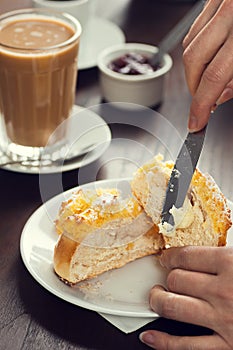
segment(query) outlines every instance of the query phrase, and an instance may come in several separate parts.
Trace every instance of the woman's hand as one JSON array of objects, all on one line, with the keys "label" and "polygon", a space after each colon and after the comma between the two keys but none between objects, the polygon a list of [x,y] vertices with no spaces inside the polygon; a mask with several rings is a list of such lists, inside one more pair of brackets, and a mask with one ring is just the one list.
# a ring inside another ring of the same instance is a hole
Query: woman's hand
[{"label": "woman's hand", "polygon": [[189,337],[173,336],[162,332],[150,330],[141,334],[140,339],[155,350],[186,350],[190,349],[201,350],[228,350],[233,349],[233,247],[189,247],[173,248],[164,251],[160,259],[162,265],[170,271],[167,280],[167,290],[161,286],[156,286],[151,290],[150,297],[150,304],[152,309],[162,317],[206,327],[214,331],[214,335]]},{"label": "woman's hand", "polygon": [[233,97],[233,0],[209,0],[206,4],[202,12],[196,20],[185,38],[183,42],[184,51],[183,56],[186,78],[189,89],[193,97],[190,109],[189,126],[190,131],[196,131],[201,129],[207,124],[211,111],[215,109],[217,105],[221,104]]}]

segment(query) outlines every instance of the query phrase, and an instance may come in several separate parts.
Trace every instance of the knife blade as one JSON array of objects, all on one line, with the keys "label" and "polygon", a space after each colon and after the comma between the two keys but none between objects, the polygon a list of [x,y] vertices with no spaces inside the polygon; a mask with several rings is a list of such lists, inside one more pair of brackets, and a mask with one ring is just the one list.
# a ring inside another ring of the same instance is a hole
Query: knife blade
[{"label": "knife blade", "polygon": [[207,126],[201,130],[197,132],[188,134],[181,148],[172,171],[168,184],[164,203],[161,216],[161,221],[163,225],[165,221],[166,222],[174,227],[174,220],[172,214],[171,215],[170,210],[174,205],[177,209],[182,207],[198,161],[202,150],[207,127]]}]

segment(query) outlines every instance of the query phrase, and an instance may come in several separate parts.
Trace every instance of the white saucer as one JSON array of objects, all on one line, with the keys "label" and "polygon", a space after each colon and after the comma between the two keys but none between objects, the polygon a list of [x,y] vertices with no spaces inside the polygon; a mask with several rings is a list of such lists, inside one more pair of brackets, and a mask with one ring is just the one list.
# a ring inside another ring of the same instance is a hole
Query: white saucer
[{"label": "white saucer", "polygon": [[[37,282],[53,294],[62,299],[75,305],[91,310],[107,314],[131,317],[148,317],[152,320],[156,317],[155,313],[151,311],[148,301],[148,293],[154,284],[163,284],[165,281],[165,274],[163,269],[153,256],[149,256],[138,260],[128,264],[122,268],[109,271],[96,278],[71,287],[62,282],[54,272],[53,265],[53,256],[54,248],[58,240],[58,235],[55,231],[54,222],[56,220],[61,203],[69,198],[73,192],[78,190],[80,187],[71,189],[52,198],[35,211],[29,219],[24,227],[20,241],[20,250],[23,261],[28,270]],[[130,194],[130,183],[131,179],[110,179],[89,183],[81,186],[82,189],[113,188],[117,187],[122,193],[123,198],[127,198]]]},{"label": "white saucer", "polygon": [[105,19],[99,18],[94,18],[90,19],[90,20],[86,29],[85,36],[83,36],[83,42],[81,37],[80,48],[78,62],[78,69],[82,70],[88,68],[95,67],[97,63],[97,57],[102,50],[108,47],[113,45],[118,44],[125,42],[125,36],[121,29],[115,24]]},{"label": "white saucer", "polygon": [[[76,149],[85,148],[90,143],[90,139],[96,146],[96,147],[83,156],[75,158],[63,163],[63,162],[52,163],[51,165],[42,166],[41,164],[25,165],[19,164],[12,164],[1,167],[4,169],[22,173],[39,174],[60,173],[82,167],[95,161],[103,154],[110,144],[111,138],[111,132],[107,124],[102,118],[92,111],[82,107],[75,105],[70,116],[68,133],[67,137],[68,141],[67,148],[67,153],[71,150],[73,154]],[[5,154],[3,158],[6,158]]]},{"label": "white saucer", "polygon": [[[20,241],[20,250],[23,261],[28,270],[37,282],[53,294],[62,299],[75,305],[91,310],[106,314],[130,317],[149,318],[154,319],[157,315],[150,309],[148,301],[149,299],[148,294],[154,284],[166,284],[166,271],[161,266],[154,256],[148,256],[134,261],[119,269],[111,270],[97,277],[71,287],[62,282],[54,272],[53,265],[53,257],[54,247],[58,239],[58,235],[55,231],[54,222],[57,217],[58,212],[62,202],[69,199],[73,192],[78,190],[78,188],[73,188],[52,198],[36,210],[29,219],[24,227]],[[123,198],[127,198],[131,193],[130,183],[131,179],[110,179],[90,183],[80,186],[84,189],[109,188],[116,188],[121,191]],[[233,246],[233,228],[229,228],[227,246]],[[229,208],[233,210],[233,203],[229,201]]]}]

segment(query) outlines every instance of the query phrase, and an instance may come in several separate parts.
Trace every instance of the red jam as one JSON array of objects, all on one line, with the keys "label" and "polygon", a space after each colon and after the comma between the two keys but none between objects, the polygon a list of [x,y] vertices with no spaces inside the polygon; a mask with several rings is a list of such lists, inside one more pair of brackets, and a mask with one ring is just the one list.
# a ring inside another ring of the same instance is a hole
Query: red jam
[{"label": "red jam", "polygon": [[110,68],[112,71],[126,75],[133,75],[150,74],[157,70],[160,67],[156,66],[156,67],[151,64],[150,61],[149,57],[143,54],[136,53],[132,52],[133,53],[128,53],[116,59],[109,63],[108,68]]}]

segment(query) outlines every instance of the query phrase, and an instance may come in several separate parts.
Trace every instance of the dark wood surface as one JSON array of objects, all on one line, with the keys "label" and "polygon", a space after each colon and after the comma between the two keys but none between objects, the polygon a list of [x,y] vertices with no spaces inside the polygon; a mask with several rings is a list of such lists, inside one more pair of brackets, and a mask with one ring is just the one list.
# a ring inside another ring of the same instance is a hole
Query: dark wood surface
[{"label": "dark wood surface", "polygon": [[[39,175],[23,174],[1,169],[0,174],[1,212],[0,231],[0,349],[18,350],[45,349],[90,349],[94,350],[127,349],[142,349],[146,348],[138,339],[139,331],[126,335],[112,326],[96,313],[72,305],[51,294],[36,282],[27,271],[21,259],[19,244],[22,229],[29,217],[42,203],[39,182]],[[174,62],[172,70],[166,82],[164,102],[157,109],[164,118],[148,117],[140,125],[141,115],[134,120],[132,114],[124,120],[121,113],[114,114],[114,110],[103,107],[98,82],[98,73],[96,68],[80,71],[78,79],[76,101],[78,105],[88,107],[100,113],[109,122],[113,137],[113,142],[103,156],[92,164],[80,169],[64,173],[62,177],[64,191],[85,182],[101,179],[130,176],[137,166],[152,152],[162,151],[168,156],[173,156],[180,146],[174,135],[178,133],[181,139],[185,136],[190,98],[185,82],[182,61],[182,48],[179,44],[171,54]],[[99,0],[96,7],[97,14],[119,25],[125,33],[127,41],[157,44],[160,40],[185,13],[192,6],[192,2],[183,1],[119,0],[115,1]],[[232,100],[218,109],[212,118],[207,133],[205,145],[199,165],[203,171],[208,171],[215,179],[228,199],[233,200],[232,178],[233,164],[232,152],[233,148],[232,129],[233,131]],[[194,326],[163,319],[160,319],[143,328],[161,329],[174,334],[202,334],[210,331]],[[15,8],[30,6],[30,0],[1,0],[0,13]],[[48,175],[47,179],[51,196],[58,192],[54,183],[54,175]],[[169,121],[172,126],[167,133],[163,126]],[[138,150],[134,147],[138,143]],[[169,131],[176,130],[174,134]]]}]

